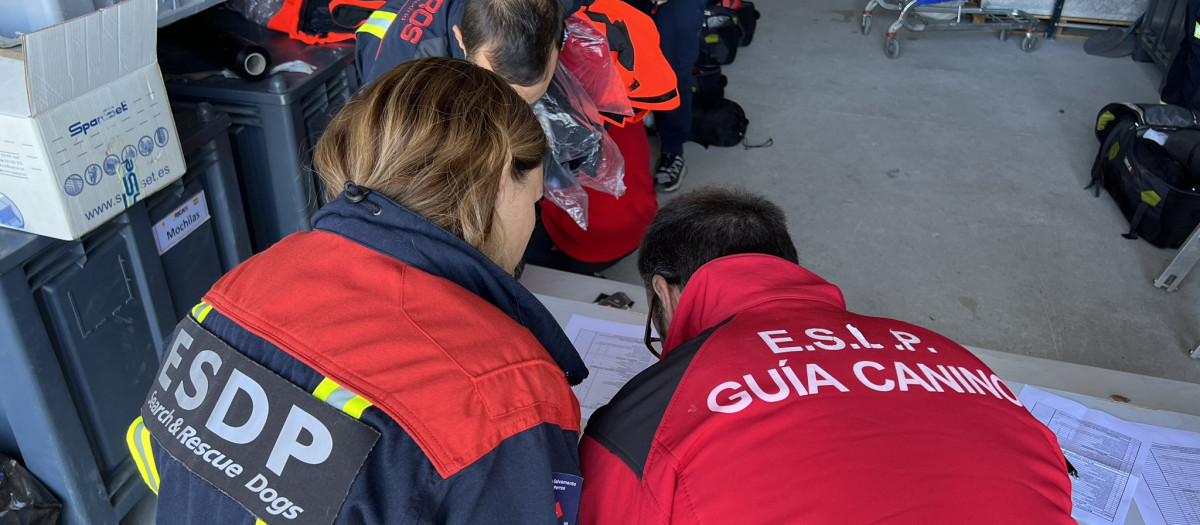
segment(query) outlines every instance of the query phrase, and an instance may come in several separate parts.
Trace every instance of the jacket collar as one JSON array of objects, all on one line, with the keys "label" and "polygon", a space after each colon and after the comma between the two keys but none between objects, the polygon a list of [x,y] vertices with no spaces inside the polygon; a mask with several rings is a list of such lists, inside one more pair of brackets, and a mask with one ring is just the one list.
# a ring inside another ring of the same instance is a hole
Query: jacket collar
[{"label": "jacket collar", "polygon": [[533,334],[565,373],[568,382],[574,386],[587,377],[588,371],[574,347],[547,309],[525,288],[510,275],[473,247],[422,217],[376,192],[369,192],[361,202],[353,203],[343,194],[320,209],[312,218],[314,229],[339,235],[432,275],[449,280],[494,305]]},{"label": "jacket collar", "polygon": [[805,268],[780,258],[762,254],[741,254],[714,259],[702,266],[687,282],[671,322],[664,345],[664,355],[672,349],[740,312],[763,303],[780,299],[810,301],[814,307],[830,307],[845,311],[844,297],[839,289]]}]

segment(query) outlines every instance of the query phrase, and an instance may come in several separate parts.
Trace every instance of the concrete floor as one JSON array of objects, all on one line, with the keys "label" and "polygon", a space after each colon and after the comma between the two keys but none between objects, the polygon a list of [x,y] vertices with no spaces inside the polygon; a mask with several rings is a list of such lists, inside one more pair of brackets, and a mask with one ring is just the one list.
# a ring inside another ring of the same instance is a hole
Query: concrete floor
[{"label": "concrete floor", "polygon": [[[1095,116],[1104,104],[1115,101],[1156,102],[1160,73],[1154,65],[1085,55],[1081,38],[1046,41],[1034,54],[1021,52],[1017,38],[1001,43],[994,33],[901,33],[902,55],[893,61],[883,55],[884,33],[896,13],[877,10],[871,35],[858,33],[863,0],[756,0],[762,15],[753,45],[740,49],[736,62],[724,68],[731,81],[726,96],[742,104],[750,120],[749,140],[775,139],[770,149],[686,147],[689,172],[681,191],[705,185],[739,186],[768,195],[786,209],[803,264],[842,288],[851,309],[869,315],[893,317],[933,329],[963,344],[1199,383],[1200,361],[1189,359],[1186,352],[1200,343],[1200,275],[1194,275],[1174,294],[1150,284],[1176,252],[1121,238],[1128,225],[1106,193],[1099,198],[1084,190],[1098,145],[1093,133]],[[632,256],[605,273],[609,278],[639,283]]]}]

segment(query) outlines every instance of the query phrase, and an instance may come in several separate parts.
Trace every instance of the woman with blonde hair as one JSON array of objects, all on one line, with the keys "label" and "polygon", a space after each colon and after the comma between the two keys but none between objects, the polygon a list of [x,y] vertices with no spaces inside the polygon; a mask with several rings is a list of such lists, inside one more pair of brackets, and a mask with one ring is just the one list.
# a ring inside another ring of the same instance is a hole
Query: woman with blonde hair
[{"label": "woman with blonde hair", "polygon": [[535,204],[541,197],[546,138],[528,104],[497,75],[462,60],[431,58],[401,63],[353,98],[331,123],[316,148],[315,164],[331,201],[313,217],[314,231],[293,234],[234,269],[215,285],[170,342],[159,377],[142,415],[152,438],[159,518],[177,523],[574,523],[581,483],[576,448],[581,413],[570,387],[588,374],[580,358],[546,309],[511,277],[533,229]]}]

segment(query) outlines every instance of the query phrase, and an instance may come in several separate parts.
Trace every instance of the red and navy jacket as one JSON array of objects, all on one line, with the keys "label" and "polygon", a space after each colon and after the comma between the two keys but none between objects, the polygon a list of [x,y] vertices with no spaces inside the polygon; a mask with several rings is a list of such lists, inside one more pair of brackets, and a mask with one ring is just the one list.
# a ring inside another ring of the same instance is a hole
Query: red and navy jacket
[{"label": "red and navy jacket", "polygon": [[[376,11],[357,29],[355,47],[356,63],[361,83],[364,87],[396,65],[410,60],[434,56],[465,59],[465,52],[460,46],[453,33],[452,28],[460,25],[466,0],[390,0]],[[574,12],[582,5],[588,4],[591,0],[560,0],[564,7],[566,16]]]},{"label": "red and navy jacket", "polygon": [[704,265],[687,283],[667,333],[662,360],[634,378],[590,418],[580,449],[585,484],[581,521],[591,524],[663,523],[771,523],[852,524],[1012,523],[1071,524],[1071,492],[1066,463],[1053,433],[1033,417],[987,366],[959,345],[931,331],[898,321],[848,313],[840,290],[796,264],[757,253],[721,258]]},{"label": "red and navy jacket", "polygon": [[[574,523],[576,500],[555,487],[580,484],[577,451],[580,411],[570,387],[587,376],[587,368],[548,311],[520,284],[468,244],[375,192],[355,204],[342,195],[313,216],[314,231],[294,234],[232,270],[209,291],[196,317],[201,327],[240,353],[299,388],[333,404],[327,384],[346,394],[337,405],[380,435],[357,470],[340,507],[328,522],[352,524],[416,523]],[[242,524],[257,522],[251,512],[168,454],[154,435],[159,522]],[[292,522],[264,505],[253,514],[271,524]],[[283,496],[258,486],[264,503]],[[217,441],[211,447],[231,450],[235,445]],[[323,489],[319,473],[309,482]]]}]

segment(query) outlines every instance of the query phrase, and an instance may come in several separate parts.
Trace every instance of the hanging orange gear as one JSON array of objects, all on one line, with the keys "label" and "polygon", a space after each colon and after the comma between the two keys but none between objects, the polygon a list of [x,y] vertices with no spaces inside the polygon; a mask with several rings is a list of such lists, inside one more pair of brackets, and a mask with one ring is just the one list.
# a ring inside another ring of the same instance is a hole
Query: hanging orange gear
[{"label": "hanging orange gear", "polygon": [[267,24],[268,28],[288,34],[291,38],[309,44],[317,44],[347,41],[355,39],[355,29],[362,24],[373,11],[384,4],[385,0],[284,0],[281,8]]},{"label": "hanging orange gear", "polygon": [[[659,34],[651,18],[630,5],[618,0],[595,0],[591,5],[580,10],[596,28],[607,37],[613,60],[628,90],[630,103],[636,114],[625,121],[639,122],[649,111],[663,111],[675,109],[680,104],[676,75],[659,48]],[[624,122],[613,122],[620,126]]]}]

